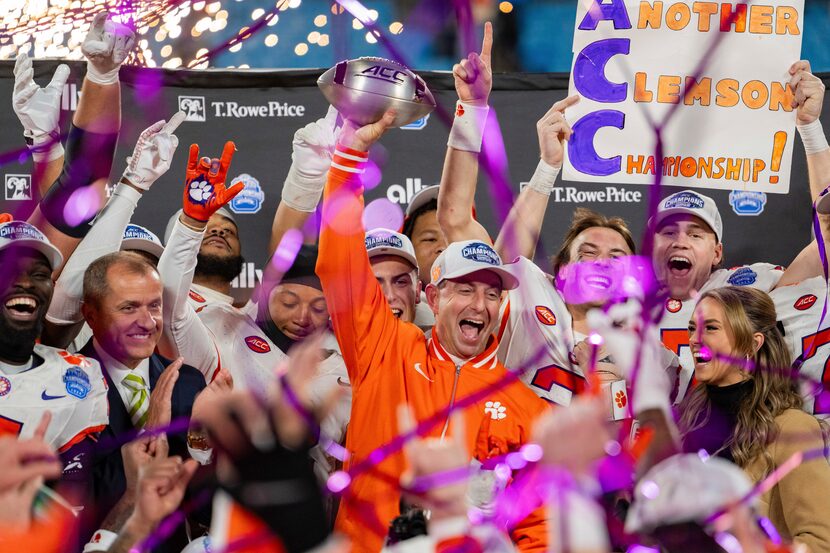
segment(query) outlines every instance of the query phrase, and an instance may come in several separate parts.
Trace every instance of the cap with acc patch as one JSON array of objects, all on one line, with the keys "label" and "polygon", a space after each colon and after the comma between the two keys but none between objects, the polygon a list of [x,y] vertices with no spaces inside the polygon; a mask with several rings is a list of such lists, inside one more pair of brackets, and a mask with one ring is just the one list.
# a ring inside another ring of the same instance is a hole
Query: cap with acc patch
[{"label": "cap with acc patch", "polygon": [[509,268],[503,264],[499,255],[490,245],[478,240],[468,240],[451,243],[438,257],[432,265],[431,274],[431,284],[438,286],[442,281],[455,279],[479,271],[490,271],[495,273],[499,276],[504,290],[514,289],[518,287],[519,281]]},{"label": "cap with acc patch", "polygon": [[141,226],[133,224],[128,224],[124,232],[120,248],[122,251],[127,250],[139,250],[150,254],[158,258],[160,258],[164,250],[162,243],[156,235],[147,229]]},{"label": "cap with acc patch", "polygon": [[411,263],[417,272],[418,264],[414,248],[409,238],[402,234],[389,229],[377,228],[370,231],[365,234],[365,244],[369,258],[382,255],[391,255],[400,257]]},{"label": "cap with acc patch", "polygon": [[683,190],[667,197],[660,202],[654,220],[655,228],[659,227],[660,223],[668,217],[678,214],[686,214],[698,217],[706,223],[715,234],[718,242],[722,242],[723,223],[715,200],[709,197],[691,190]]},{"label": "cap with acc patch", "polygon": [[63,260],[62,255],[58,249],[50,243],[46,236],[38,229],[32,225],[22,221],[10,221],[0,225],[0,250],[11,247],[27,247],[35,250],[43,254],[48,260],[52,268],[55,269],[60,266]]}]

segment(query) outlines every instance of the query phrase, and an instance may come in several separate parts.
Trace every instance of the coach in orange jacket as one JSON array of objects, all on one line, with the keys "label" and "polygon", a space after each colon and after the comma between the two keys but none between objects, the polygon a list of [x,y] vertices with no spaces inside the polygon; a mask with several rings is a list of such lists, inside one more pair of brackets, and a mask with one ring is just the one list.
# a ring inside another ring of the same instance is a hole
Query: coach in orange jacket
[{"label": "coach in orange jacket", "polygon": [[[400,404],[409,403],[418,421],[424,421],[444,409],[502,380],[505,384],[464,408],[469,453],[480,461],[518,449],[529,438],[533,420],[547,408],[546,403],[508,373],[496,358],[497,341],[493,333],[497,324],[501,292],[519,285],[489,244],[476,241],[453,243],[434,263],[426,292],[428,302],[437,319],[430,340],[414,324],[403,322],[393,315],[373,274],[364,244],[362,185],[360,179],[370,146],[380,137],[395,117],[391,112],[375,123],[355,130],[348,122],[334,156],[325,191],[317,272],[320,277],[336,335],[347,366],[353,392],[352,412],[345,445],[350,455],[346,470],[366,460],[372,452],[393,440],[398,434],[396,411]],[[353,480],[344,493],[336,523],[337,529],[350,537],[357,551],[380,551],[390,521],[399,514],[399,478],[405,467],[405,458],[399,450]],[[521,551],[543,551],[546,547],[546,528],[539,508],[510,532]],[[424,433],[437,438],[454,431],[444,417]]]}]

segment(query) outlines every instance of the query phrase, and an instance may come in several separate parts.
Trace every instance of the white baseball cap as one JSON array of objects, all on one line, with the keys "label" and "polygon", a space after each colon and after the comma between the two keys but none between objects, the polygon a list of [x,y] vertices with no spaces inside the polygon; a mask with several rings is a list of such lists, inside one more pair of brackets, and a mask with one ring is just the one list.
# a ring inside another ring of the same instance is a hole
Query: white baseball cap
[{"label": "white baseball cap", "polygon": [[704,461],[698,454],[679,454],[662,461],[647,472],[636,486],[634,500],[628,512],[625,526],[626,532],[648,532],[658,527],[685,522],[703,523],[728,505],[744,498],[754,487],[745,472],[733,463],[718,457],[710,457]]},{"label": "white baseball cap", "polygon": [[418,269],[418,264],[413,245],[407,236],[392,230],[381,228],[375,228],[365,234],[365,244],[369,258],[382,255],[392,255],[400,257],[411,263],[416,270]]},{"label": "white baseball cap", "polygon": [[139,250],[150,254],[158,258],[160,258],[164,250],[162,243],[156,235],[147,229],[141,226],[133,224],[128,224],[124,232],[120,250]]},{"label": "white baseball cap", "polygon": [[656,229],[664,219],[675,214],[690,214],[698,217],[706,223],[715,233],[718,242],[722,241],[723,226],[721,217],[717,205],[713,199],[709,197],[691,190],[683,190],[667,197],[661,201],[654,219],[654,225]]},{"label": "white baseball cap", "polygon": [[[164,243],[167,244],[172,233],[176,221],[184,210],[180,209],[172,215],[168,221],[165,231],[164,239]],[[218,214],[228,219],[238,227],[238,224],[232,212],[225,207],[221,207],[215,212]]]},{"label": "white baseball cap", "polygon": [[37,228],[23,221],[11,221],[0,225],[0,250],[9,247],[27,247],[35,250],[43,254],[48,260],[53,270],[60,266],[63,260],[62,255],[58,249],[50,243],[46,236]]},{"label": "white baseball cap", "polygon": [[412,198],[405,211],[405,217],[411,216],[413,212],[430,201],[433,200],[437,200],[440,186],[438,184],[427,186],[418,191]]},{"label": "white baseball cap", "polygon": [[431,270],[431,283],[436,286],[444,281],[458,278],[478,271],[487,270],[495,273],[500,277],[504,291],[518,288],[519,281],[503,263],[499,255],[490,245],[478,240],[467,240],[452,243],[440,254],[433,264]]}]

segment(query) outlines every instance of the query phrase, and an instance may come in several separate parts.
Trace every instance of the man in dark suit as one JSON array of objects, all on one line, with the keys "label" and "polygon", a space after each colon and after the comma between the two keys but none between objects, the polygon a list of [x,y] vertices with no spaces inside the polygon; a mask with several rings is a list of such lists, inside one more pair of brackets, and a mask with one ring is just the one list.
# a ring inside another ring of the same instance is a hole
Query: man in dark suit
[{"label": "man in dark suit", "polygon": [[[93,339],[81,350],[82,354],[100,361],[108,386],[109,424],[99,437],[93,469],[92,500],[89,504],[94,513],[89,514],[90,529],[99,528],[93,538],[105,551],[108,539],[113,539],[132,511],[137,472],[136,459],[124,459],[119,451],[126,438],[143,429],[167,426],[171,422],[198,417],[199,407],[210,394],[230,389],[230,375],[222,374],[200,395],[206,384],[202,373],[178,360],[172,362],[154,353],[162,328],[162,285],[158,272],[145,258],[130,252],[115,252],[97,259],[90,264],[85,273],[83,287],[83,315],[93,333]],[[210,459],[210,452],[203,440],[185,439],[185,432],[170,434],[169,449],[171,455],[191,456],[204,464]],[[167,438],[146,441],[144,459],[167,454]],[[97,544],[85,550],[98,551]]]}]

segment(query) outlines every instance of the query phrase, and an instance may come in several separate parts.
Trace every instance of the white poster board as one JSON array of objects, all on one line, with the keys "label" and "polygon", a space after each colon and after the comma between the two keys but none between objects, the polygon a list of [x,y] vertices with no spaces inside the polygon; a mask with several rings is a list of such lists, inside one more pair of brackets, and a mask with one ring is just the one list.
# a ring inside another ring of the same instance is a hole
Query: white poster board
[{"label": "white poster board", "polygon": [[[581,101],[565,113],[575,133],[568,144],[563,178],[574,181],[653,184],[662,159],[662,183],[676,186],[781,193],[788,193],[795,126],[795,111],[791,106],[793,94],[788,84],[790,66],[800,58],[803,25],[803,0],[766,0],[741,4],[698,1],[578,0],[573,47],[574,54],[569,93],[581,95]],[[661,127],[662,156],[656,156],[656,127]]]}]

